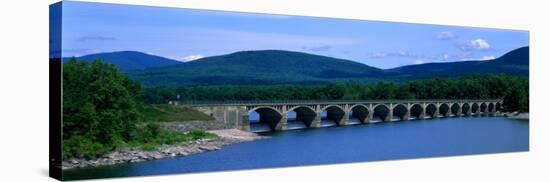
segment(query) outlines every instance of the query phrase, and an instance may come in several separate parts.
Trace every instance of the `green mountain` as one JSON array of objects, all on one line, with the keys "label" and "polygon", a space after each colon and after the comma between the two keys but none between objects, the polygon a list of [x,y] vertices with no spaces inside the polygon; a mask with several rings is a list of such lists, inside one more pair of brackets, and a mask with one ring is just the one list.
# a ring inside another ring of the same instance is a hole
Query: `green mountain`
[{"label": "green mountain", "polygon": [[503,74],[523,76],[529,76],[529,47],[523,47],[511,51],[500,57],[492,60],[476,61],[466,61],[442,63],[430,63],[415,65],[410,65],[392,69],[384,70],[384,78],[387,79],[399,81],[406,80],[425,79],[437,77],[459,77],[474,74]]},{"label": "green mountain", "polygon": [[264,85],[273,84],[319,84],[343,81],[357,81],[362,82],[386,80],[391,81],[402,81],[440,77],[460,77],[475,74],[502,74],[528,76],[529,72],[529,47],[522,47],[493,60],[477,61],[466,61],[442,63],[431,63],[416,65],[411,65],[390,69],[383,70],[360,63],[348,60],[297,52],[276,50],[245,51],[224,55],[208,57],[185,63],[165,58],[132,51],[96,54],[78,57],[77,60],[88,60],[101,59],[108,63],[114,64],[120,69],[126,72],[130,77],[139,81],[146,87],[157,86],[206,85],[255,85],[260,84]]},{"label": "green mountain", "polygon": [[139,80],[143,85],[150,86],[202,85],[241,84],[241,85],[258,84],[291,84],[295,83],[306,84],[311,84],[353,80],[362,81],[372,81],[376,76],[381,74],[383,70],[352,61],[298,52],[274,50],[264,50],[262,51],[246,51],[238,52],[226,55],[207,57],[183,64],[132,72],[130,76],[135,79]]},{"label": "green mountain", "polygon": [[[141,52],[133,51],[119,51],[115,52],[92,54],[74,58],[78,61],[86,61],[90,62],[97,59],[100,59],[107,63],[116,65],[118,69],[124,72],[149,68],[168,66],[180,64],[184,63],[179,61],[158,56],[147,54]],[[64,61],[70,59],[68,58],[64,58]]]}]

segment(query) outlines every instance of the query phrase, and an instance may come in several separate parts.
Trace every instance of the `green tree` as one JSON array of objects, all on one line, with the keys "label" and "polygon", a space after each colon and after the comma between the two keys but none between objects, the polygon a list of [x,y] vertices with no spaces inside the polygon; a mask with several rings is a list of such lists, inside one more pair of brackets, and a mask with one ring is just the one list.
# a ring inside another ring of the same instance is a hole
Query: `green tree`
[{"label": "green tree", "polygon": [[[70,142],[65,142],[63,149],[67,157],[94,157],[87,153],[90,148],[100,151],[98,155],[108,150],[98,149],[99,148],[112,148],[122,141],[129,141],[135,133],[135,123],[140,119],[140,114],[138,111],[139,103],[135,102],[141,93],[139,84],[130,80],[125,76],[117,71],[114,65],[105,64],[98,60],[89,63],[84,61],[78,61],[71,59],[63,64],[63,139]],[[78,142],[77,138],[86,138],[86,141]]]}]

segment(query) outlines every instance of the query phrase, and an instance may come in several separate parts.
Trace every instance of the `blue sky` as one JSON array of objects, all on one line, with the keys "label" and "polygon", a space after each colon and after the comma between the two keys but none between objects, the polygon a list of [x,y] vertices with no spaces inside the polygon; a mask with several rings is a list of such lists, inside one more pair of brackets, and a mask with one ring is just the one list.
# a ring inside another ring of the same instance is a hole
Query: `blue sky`
[{"label": "blue sky", "polygon": [[405,65],[435,62],[448,62],[466,60],[480,60],[498,57],[511,50],[528,45],[529,36],[527,31],[415,24],[357,20],[335,19],[296,16],[274,15],[168,8],[92,3],[64,1],[63,8],[63,27],[62,52],[63,56],[79,56],[93,53],[132,50],[184,61],[191,61],[202,57],[226,54],[246,50],[264,50],[268,49],[298,51],[352,60],[380,68],[391,68]]}]

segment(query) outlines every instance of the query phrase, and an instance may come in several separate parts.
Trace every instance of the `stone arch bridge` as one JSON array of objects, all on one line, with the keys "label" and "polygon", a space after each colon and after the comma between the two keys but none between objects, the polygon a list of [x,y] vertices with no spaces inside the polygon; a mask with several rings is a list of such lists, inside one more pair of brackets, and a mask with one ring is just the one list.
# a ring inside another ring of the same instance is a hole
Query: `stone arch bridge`
[{"label": "stone arch bridge", "polygon": [[370,101],[277,101],[269,102],[265,101],[259,102],[205,103],[198,103],[184,104],[176,102],[170,102],[173,104],[180,104],[191,107],[214,117],[217,121],[222,122],[243,130],[250,131],[250,124],[249,117],[250,113],[255,112],[259,113],[259,122],[267,124],[272,130],[282,131],[287,130],[288,116],[288,112],[296,112],[296,120],[303,122],[307,127],[314,128],[321,126],[321,118],[323,114],[324,119],[334,121],[338,126],[347,125],[350,119],[358,120],[362,123],[382,122],[403,121],[415,119],[425,119],[447,117],[476,116],[479,115],[494,115],[500,112],[502,105],[502,100],[496,100],[392,100]]}]

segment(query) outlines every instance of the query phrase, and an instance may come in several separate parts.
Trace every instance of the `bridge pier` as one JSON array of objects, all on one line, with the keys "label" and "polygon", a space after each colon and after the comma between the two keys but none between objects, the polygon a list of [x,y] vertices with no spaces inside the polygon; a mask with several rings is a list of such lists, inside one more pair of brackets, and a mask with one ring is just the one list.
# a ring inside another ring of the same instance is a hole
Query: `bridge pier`
[{"label": "bridge pier", "polygon": [[491,113],[492,115],[496,115],[498,111],[497,108],[497,102],[492,102],[491,104],[493,105]]},{"label": "bridge pier", "polygon": [[475,103],[477,106],[477,108],[474,114],[472,115],[479,116],[481,113],[481,103],[477,102],[479,103]]},{"label": "bridge pier", "polygon": [[312,122],[309,127],[314,128],[319,128],[321,125],[321,112],[319,111],[314,112],[316,113],[315,118]]},{"label": "bridge pier", "polygon": [[463,115],[462,112],[462,108],[464,103],[458,103],[458,106],[459,108],[456,114],[455,113],[455,117],[459,117]]},{"label": "bridge pier", "polygon": [[446,108],[447,106],[447,110],[445,111],[443,111],[442,117],[449,117],[452,113],[452,105],[448,103],[443,103],[442,106],[445,105]]},{"label": "bridge pier", "polygon": [[435,107],[436,105],[436,108],[434,114],[432,118],[439,118],[440,113],[439,115],[439,109],[441,105],[440,103],[436,103]]},{"label": "bridge pier", "polygon": [[[394,109],[390,109],[386,117],[383,121],[388,122],[392,122],[393,118],[393,110]],[[391,108],[391,106],[389,107]]]},{"label": "bridge pier", "polygon": [[447,103],[447,104],[449,108],[447,112],[447,117],[450,117],[453,113],[452,114],[452,109],[453,103]]},{"label": "bridge pier", "polygon": [[401,119],[404,121],[408,121],[410,117],[410,107],[407,107],[407,110],[403,118]]},{"label": "bridge pier", "polygon": [[470,103],[463,103],[462,109],[461,107],[462,112],[464,112],[464,108],[463,110],[465,104],[467,104],[468,108],[467,108],[465,113],[463,114],[466,116],[471,116],[472,104]]},{"label": "bridge pier", "polygon": [[422,110],[419,116],[418,115],[418,119],[424,120],[426,115],[426,103],[422,103],[420,106]]},{"label": "bridge pier", "polygon": [[349,111],[347,110],[344,111],[344,116],[342,117],[338,123],[339,126],[343,126],[348,125],[349,119]]},{"label": "bridge pier", "polygon": [[365,123],[370,123],[368,124],[372,123],[374,111],[372,108],[372,105],[370,105],[368,109],[369,111],[367,116],[365,120]]},{"label": "bridge pier", "polygon": [[408,103],[405,105],[406,111],[402,119],[404,121],[408,121],[411,115],[411,109],[413,104],[409,103]]},{"label": "bridge pier", "polygon": [[289,116],[286,115],[282,116],[280,120],[276,123],[273,129],[276,131],[284,131],[288,129],[288,117]]}]

